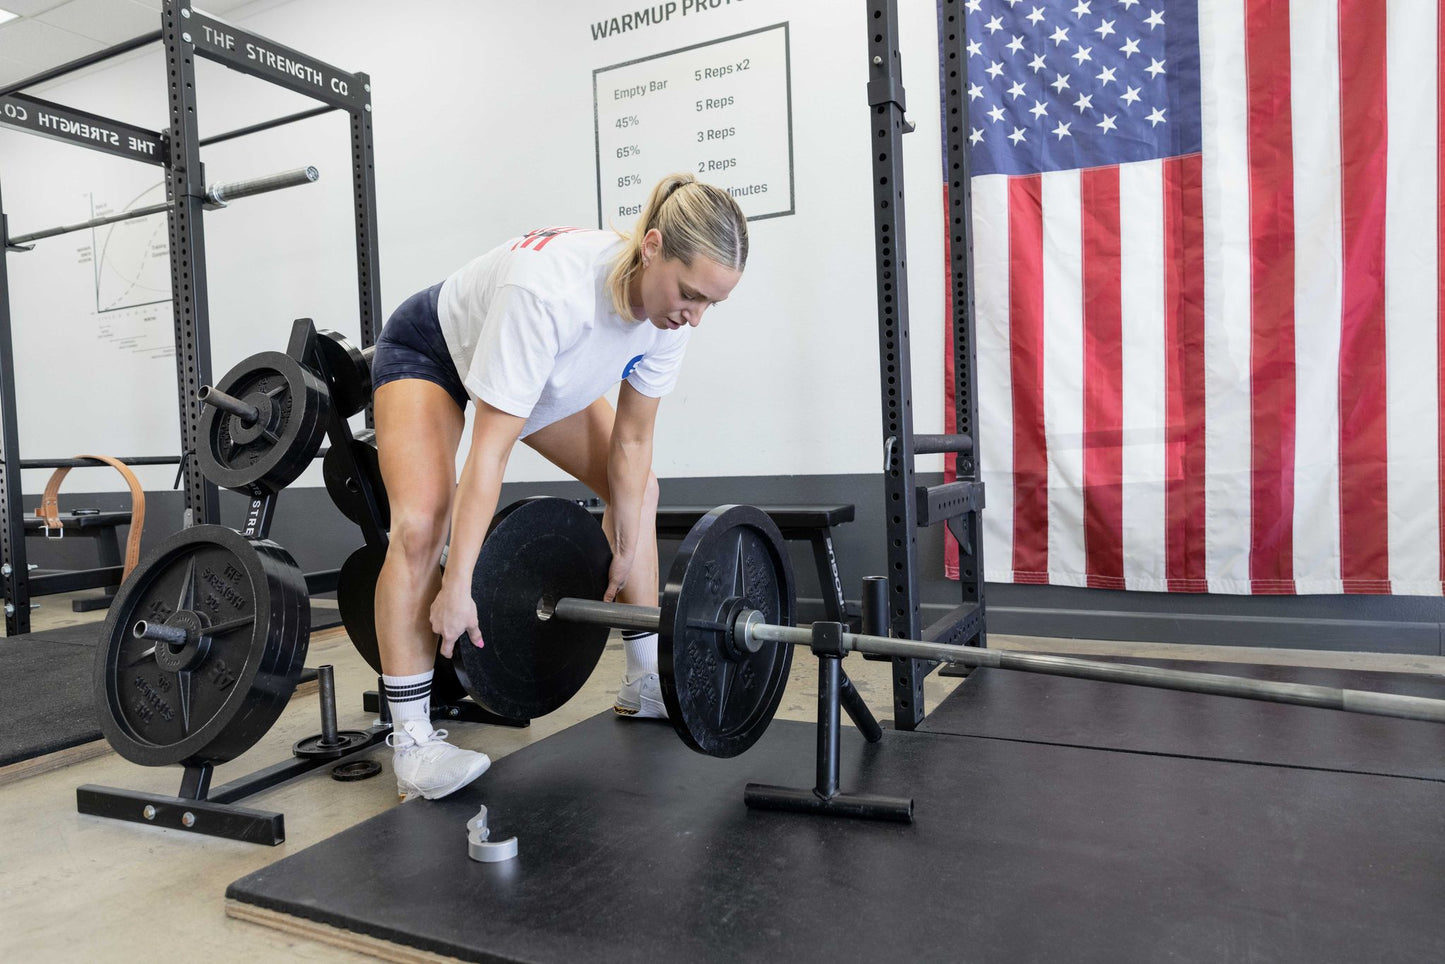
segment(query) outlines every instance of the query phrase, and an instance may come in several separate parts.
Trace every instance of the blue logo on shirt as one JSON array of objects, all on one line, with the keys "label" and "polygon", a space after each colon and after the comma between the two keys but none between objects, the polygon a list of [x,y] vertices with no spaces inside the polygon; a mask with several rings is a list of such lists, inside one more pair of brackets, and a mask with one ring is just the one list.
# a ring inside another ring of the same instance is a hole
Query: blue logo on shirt
[{"label": "blue logo on shirt", "polygon": [[626,366],[620,378],[626,380],[634,371],[639,363],[643,360],[644,356],[640,354],[632,359]]}]

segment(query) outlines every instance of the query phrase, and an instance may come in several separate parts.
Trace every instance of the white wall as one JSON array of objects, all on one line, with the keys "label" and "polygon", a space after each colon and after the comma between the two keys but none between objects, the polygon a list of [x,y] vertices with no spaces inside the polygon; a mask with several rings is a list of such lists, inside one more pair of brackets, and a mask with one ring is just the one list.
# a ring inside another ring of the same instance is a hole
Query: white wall
[{"label": "white wall", "polygon": [[[647,6],[594,0],[435,0],[403,4],[378,0],[295,0],[252,4],[228,15],[238,26],[343,68],[372,75],[383,312],[497,242],[539,225],[596,223],[592,70],[785,21],[790,24],[795,215],[752,222],[752,256],[744,280],[696,333],[679,389],[661,405],[654,467],[661,477],[877,472],[881,458],[865,13],[863,0],[743,0],[594,41],[590,24]],[[249,353],[283,349],[292,318],[304,316],[357,337],[348,127],[340,113],[204,149],[208,181],[231,180],[313,163],[323,174],[317,185],[244,200],[205,217],[213,366],[217,377]],[[42,242],[32,254],[9,255],[23,456],[64,456],[89,449],[131,455],[169,453],[179,448],[169,306],[97,314],[94,265],[79,263],[90,236],[77,234]],[[918,432],[942,431],[944,277],[935,10],[932,0],[903,0],[900,11],[910,116],[919,127],[905,142],[915,421]],[[13,234],[89,217],[88,194],[118,205],[161,183],[161,171],[0,127],[0,185]],[[156,130],[166,126],[162,57],[156,48],[109,67],[34,95]],[[198,59],[198,92],[203,136],[306,108],[313,102]],[[557,470],[520,448],[507,475],[513,481],[558,479]],[[109,235],[105,264],[143,249],[143,225]],[[147,487],[169,487],[174,468],[146,472]],[[100,473],[77,488],[110,488]],[[919,461],[923,471],[942,468],[935,457]],[[319,485],[319,466],[298,483]],[[138,334],[140,350],[117,337]]]}]

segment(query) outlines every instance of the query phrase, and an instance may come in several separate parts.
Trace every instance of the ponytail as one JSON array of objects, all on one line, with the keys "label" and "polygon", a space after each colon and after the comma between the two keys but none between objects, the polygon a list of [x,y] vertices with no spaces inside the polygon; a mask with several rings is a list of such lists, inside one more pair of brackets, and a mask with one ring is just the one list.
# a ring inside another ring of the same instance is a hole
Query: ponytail
[{"label": "ponytail", "polygon": [[627,243],[616,258],[608,275],[607,284],[614,310],[625,319],[634,320],[629,293],[632,282],[642,269],[642,243],[647,232],[656,228],[662,235],[662,256],[691,265],[699,255],[740,272],[744,269],[749,251],[746,219],[736,202],[725,190],[699,181],[690,173],[675,173],[665,177],[655,185],[638,219],[634,234],[622,236]]}]

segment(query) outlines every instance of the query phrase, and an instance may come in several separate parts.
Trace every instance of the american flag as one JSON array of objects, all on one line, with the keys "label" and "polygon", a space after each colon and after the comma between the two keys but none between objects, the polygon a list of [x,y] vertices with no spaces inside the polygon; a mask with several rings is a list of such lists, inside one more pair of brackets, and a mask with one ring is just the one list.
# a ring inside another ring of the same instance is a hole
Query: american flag
[{"label": "american flag", "polygon": [[944,0],[944,12],[965,17],[974,223],[980,465],[988,493],[984,551],[988,579],[1125,589],[1237,593],[1442,593],[1442,434],[1442,218],[1442,14],[1439,0]]}]

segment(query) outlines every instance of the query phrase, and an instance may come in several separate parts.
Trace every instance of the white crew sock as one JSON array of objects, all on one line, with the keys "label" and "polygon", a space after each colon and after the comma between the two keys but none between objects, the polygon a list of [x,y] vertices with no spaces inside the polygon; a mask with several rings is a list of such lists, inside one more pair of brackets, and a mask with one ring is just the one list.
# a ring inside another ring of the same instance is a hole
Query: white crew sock
[{"label": "white crew sock", "polygon": [[624,679],[630,682],[646,675],[658,673],[658,643],[657,634],[640,631],[623,631],[623,642],[625,657]]},{"label": "white crew sock", "polygon": [[407,676],[382,675],[382,681],[394,731],[400,732],[404,722],[411,720],[421,720],[430,723],[430,698],[434,669],[423,673]]}]

